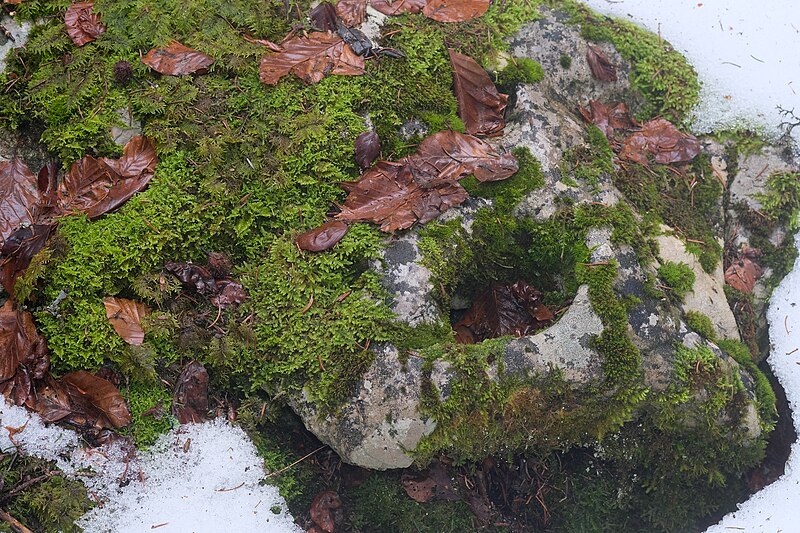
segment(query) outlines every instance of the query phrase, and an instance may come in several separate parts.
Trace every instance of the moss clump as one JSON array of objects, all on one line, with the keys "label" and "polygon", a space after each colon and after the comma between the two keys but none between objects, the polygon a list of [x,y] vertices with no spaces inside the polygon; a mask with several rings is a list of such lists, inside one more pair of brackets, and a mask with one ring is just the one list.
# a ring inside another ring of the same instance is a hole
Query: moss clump
[{"label": "moss clump", "polygon": [[668,261],[661,264],[658,268],[658,275],[666,285],[670,295],[676,298],[677,300],[682,301],[685,295],[692,291],[695,283],[695,273],[687,264]]},{"label": "moss clump", "polygon": [[767,180],[765,193],[756,195],[756,199],[762,204],[763,212],[774,220],[786,224],[790,230],[795,231],[800,227],[800,173],[780,172],[771,175]]},{"label": "moss clump", "polygon": [[516,157],[519,164],[519,170],[512,176],[504,181],[479,183],[472,175],[460,182],[472,197],[493,199],[493,205],[500,211],[511,212],[527,194],[544,186],[544,178],[540,162],[531,154],[529,149],[525,147],[516,147],[512,149],[512,154]]},{"label": "moss clump", "polygon": [[[73,523],[95,505],[88,498],[85,488],[80,482],[69,480],[58,474],[50,463],[34,458],[9,453],[0,455],[0,483],[4,487],[2,508],[34,531],[53,531],[74,532],[83,531]],[[14,490],[23,483],[42,477],[42,480],[17,493]]]},{"label": "moss clump", "polygon": [[537,83],[543,79],[544,73],[541,64],[529,58],[511,58],[508,65],[498,73],[495,80],[496,84],[502,88],[512,88],[519,84],[526,84]]},{"label": "moss clump", "polygon": [[690,328],[704,337],[709,340],[716,342],[717,338],[717,334],[714,326],[710,318],[705,314],[695,311],[688,311],[685,316],[687,324]]},{"label": "moss clump", "polygon": [[767,377],[757,366],[748,348],[744,343],[734,340],[721,340],[716,343],[732,358],[747,371],[754,380],[754,390],[762,431],[766,434],[774,429],[777,417],[776,397]]},{"label": "moss clump", "polygon": [[133,382],[122,391],[130,408],[133,422],[126,429],[138,448],[146,448],[154,443],[160,435],[172,428],[177,426],[177,421],[171,413],[172,392],[159,382],[151,383]]},{"label": "moss clump", "polygon": [[569,55],[565,54],[562,54],[559,59],[559,63],[562,68],[566,70],[570,68],[572,64],[572,59]]}]

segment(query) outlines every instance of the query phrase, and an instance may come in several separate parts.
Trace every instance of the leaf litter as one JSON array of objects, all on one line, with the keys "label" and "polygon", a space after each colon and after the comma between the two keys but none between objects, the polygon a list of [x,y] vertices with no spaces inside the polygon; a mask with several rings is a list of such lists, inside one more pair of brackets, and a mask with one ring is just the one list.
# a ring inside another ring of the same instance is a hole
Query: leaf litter
[{"label": "leaf litter", "polygon": [[153,48],[142,58],[142,62],[157,72],[166,75],[179,76],[197,73],[204,73],[214,63],[214,59],[210,56],[204,53],[188,47],[177,41],[172,41],[164,48]]},{"label": "leaf litter", "polygon": [[448,51],[453,72],[455,93],[457,99],[459,116],[462,120],[468,134],[484,136],[500,135],[505,125],[503,115],[507,105],[508,96],[499,93],[488,74],[475,60],[468,56],[449,49]]}]

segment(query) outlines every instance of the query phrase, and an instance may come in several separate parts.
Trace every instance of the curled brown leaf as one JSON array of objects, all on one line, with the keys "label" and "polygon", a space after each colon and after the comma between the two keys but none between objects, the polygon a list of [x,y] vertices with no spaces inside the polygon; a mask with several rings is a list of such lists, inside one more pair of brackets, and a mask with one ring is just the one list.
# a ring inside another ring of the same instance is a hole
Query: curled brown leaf
[{"label": "curled brown leaf", "polygon": [[306,232],[297,237],[295,241],[298,247],[303,250],[315,252],[326,251],[336,245],[345,235],[348,231],[349,227],[347,223],[337,220],[333,220]]},{"label": "curled brown leaf", "polygon": [[310,515],[312,520],[318,528],[327,533],[334,533],[335,529],[335,525],[333,511],[341,506],[341,501],[337,493],[333,491],[325,491],[320,493],[315,497],[310,506]]},{"label": "curled brown leaf", "polygon": [[72,411],[69,416],[70,422],[78,425],[91,426],[99,428],[120,428],[130,424],[131,416],[124,399],[114,385],[108,381],[85,371],[76,371],[64,375],[60,381],[66,386],[71,402]]},{"label": "curled brown leaf", "polygon": [[208,407],[208,374],[203,365],[196,361],[191,361],[184,368],[178,378],[175,388],[172,407],[172,412],[181,424],[202,422],[207,419]]},{"label": "curled brown leaf", "polygon": [[609,82],[613,82],[617,81],[617,70],[615,65],[611,63],[604,51],[595,45],[589,44],[587,48],[586,58],[593,76],[600,81]]},{"label": "curled brown leaf", "polygon": [[329,2],[322,2],[309,11],[309,18],[314,29],[318,31],[326,31],[335,32],[337,28],[336,22],[337,20],[337,15],[336,8]]},{"label": "curled brown leaf", "polygon": [[0,249],[1,260],[0,265],[2,269],[0,273],[0,281],[8,294],[14,297],[16,280],[25,273],[34,256],[45,247],[48,239],[55,226],[47,224],[43,225],[35,224],[27,227],[22,227],[7,238]]},{"label": "curled brown leaf", "polygon": [[427,0],[396,0],[392,1],[384,0],[371,0],[370,5],[375,9],[385,15],[390,16],[399,15],[408,13],[409,14],[420,13],[425,6]]},{"label": "curled brown leaf", "polygon": [[178,76],[204,72],[213,64],[214,59],[208,55],[188,47],[177,41],[173,41],[164,48],[153,48],[142,58],[142,62],[156,71],[162,74],[167,75]]},{"label": "curled brown leaf", "polygon": [[104,305],[107,318],[118,335],[127,343],[133,345],[141,345],[144,341],[145,333],[141,324],[142,319],[149,314],[149,310],[144,303],[123,298],[111,297],[106,297],[104,300]]},{"label": "curled brown leaf", "polygon": [[454,85],[458,106],[459,116],[464,123],[467,133],[474,135],[497,135],[501,133],[505,125],[503,116],[507,103],[508,96],[499,93],[486,71],[474,60],[470,57],[452,50],[448,50],[454,77]]},{"label": "curled brown leaf", "polygon": [[44,377],[49,369],[49,354],[45,339],[38,332],[30,312],[17,309],[13,301],[9,299],[0,310],[0,383],[13,378],[17,372],[20,366],[24,366],[31,376],[37,379]]},{"label": "curled brown leaf", "polygon": [[361,133],[356,139],[355,144],[355,160],[359,167],[363,170],[370,167],[380,154],[381,147],[378,135],[374,130]]},{"label": "curled brown leaf", "polygon": [[67,29],[67,33],[76,46],[81,46],[95,40],[98,36],[106,31],[106,27],[102,24],[100,16],[92,12],[95,3],[93,2],[81,2],[72,4],[67,10],[65,14],[65,22]]},{"label": "curled brown leaf", "polygon": [[744,255],[732,263],[726,270],[724,276],[725,282],[735,289],[748,294],[752,293],[756,283],[762,274],[762,270],[759,264],[749,257]]},{"label": "curled brown leaf", "polygon": [[40,193],[37,185],[38,179],[30,170],[25,163],[18,159],[13,159],[9,161],[0,161],[0,245],[23,225],[33,224],[39,211]]},{"label": "curled brown leaf", "polygon": [[697,138],[692,135],[681,132],[670,122],[662,118],[657,118],[649,121],[643,125],[626,139],[619,154],[620,158],[630,160],[643,165],[648,165],[648,155],[652,155],[655,162],[659,164],[684,163],[692,160],[701,152],[701,145]]}]

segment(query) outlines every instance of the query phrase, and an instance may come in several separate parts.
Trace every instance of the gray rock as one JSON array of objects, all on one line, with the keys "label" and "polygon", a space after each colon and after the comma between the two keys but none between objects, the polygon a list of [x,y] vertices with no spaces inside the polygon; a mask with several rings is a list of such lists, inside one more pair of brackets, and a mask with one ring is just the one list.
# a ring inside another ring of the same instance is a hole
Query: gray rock
[{"label": "gray rock", "polygon": [[767,146],[760,153],[741,156],[738,163],[738,170],[730,186],[730,199],[731,203],[745,202],[752,209],[760,210],[762,207],[756,196],[765,192],[768,178],[773,174],[780,172],[798,172],[798,167],[791,162],[784,151],[772,146]]},{"label": "gray rock", "polygon": [[118,123],[111,127],[110,134],[112,139],[117,145],[124,146],[134,137],[142,133],[142,124],[132,116],[129,109],[125,108],[121,108],[115,111],[119,119]]},{"label": "gray rock", "polygon": [[29,34],[32,27],[31,23],[25,22],[19,23],[13,18],[6,16],[0,17],[0,26],[4,27],[10,34],[10,38],[0,32],[0,73],[4,72],[6,65],[6,58],[12,49],[23,47],[27,43]]}]

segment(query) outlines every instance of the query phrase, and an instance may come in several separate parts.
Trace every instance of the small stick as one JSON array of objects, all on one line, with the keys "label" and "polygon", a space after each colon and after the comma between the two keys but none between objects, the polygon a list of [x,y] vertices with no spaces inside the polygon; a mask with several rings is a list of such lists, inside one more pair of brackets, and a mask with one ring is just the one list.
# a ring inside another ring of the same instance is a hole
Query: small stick
[{"label": "small stick", "polygon": [[287,466],[283,468],[271,473],[266,475],[265,477],[268,478],[279,475],[313,455],[328,446],[326,445],[322,445],[313,451],[309,453]]},{"label": "small stick", "polygon": [[786,352],[786,355],[790,355],[798,351],[798,348],[795,348],[789,352]]},{"label": "small stick", "polygon": [[163,523],[151,525],[151,529],[156,529],[164,526],[170,523],[168,522],[164,522],[166,523]]},{"label": "small stick", "polygon": [[216,489],[217,492],[227,492],[236,490],[240,488],[245,485],[245,484],[244,480],[243,482],[238,485],[238,486],[231,488],[226,488]]},{"label": "small stick", "polygon": [[11,515],[1,509],[0,510],[0,519],[7,523],[11,526],[13,530],[17,531],[20,533],[34,533],[30,529],[25,526]]}]

